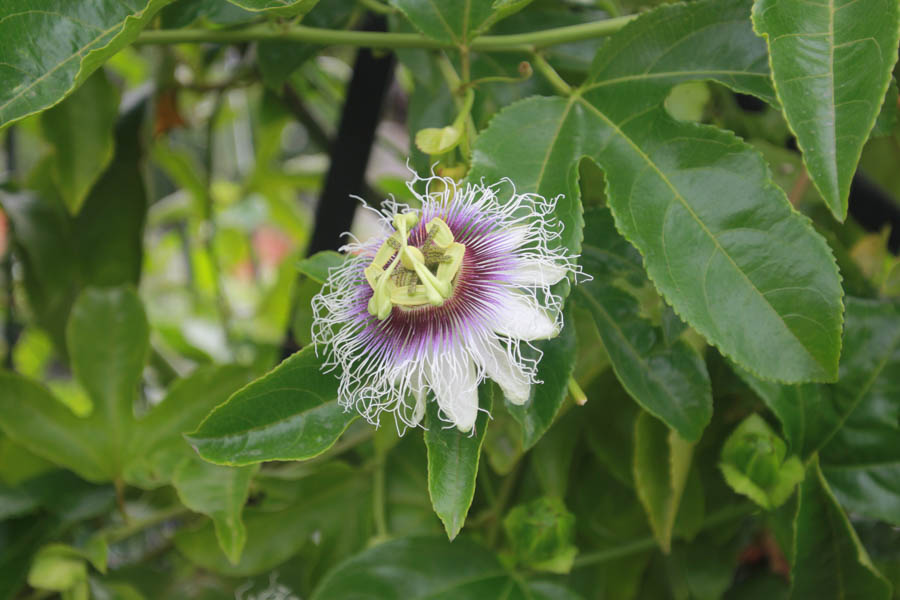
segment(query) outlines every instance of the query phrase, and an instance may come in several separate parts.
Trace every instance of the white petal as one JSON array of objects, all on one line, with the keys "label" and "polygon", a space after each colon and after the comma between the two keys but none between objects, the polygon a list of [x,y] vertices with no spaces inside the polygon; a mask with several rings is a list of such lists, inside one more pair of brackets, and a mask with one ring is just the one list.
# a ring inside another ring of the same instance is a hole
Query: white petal
[{"label": "white petal", "polygon": [[429,382],[439,406],[446,417],[451,420],[461,432],[469,432],[473,427],[477,418],[478,406],[477,376],[474,363],[465,353],[458,351],[439,354],[430,364]]},{"label": "white petal", "polygon": [[497,340],[490,338],[486,338],[479,349],[479,359],[488,377],[498,384],[507,400],[516,405],[521,405],[529,400],[531,388],[530,379]]},{"label": "white petal", "polygon": [[552,338],[558,334],[558,329],[555,322],[533,297],[521,293],[509,292],[502,302],[502,306],[498,313],[498,320],[493,331],[502,335],[527,341]]},{"label": "white petal", "polygon": [[511,283],[523,286],[537,286],[552,285],[560,281],[566,276],[568,269],[551,260],[527,259],[521,259],[521,265],[511,273]]}]

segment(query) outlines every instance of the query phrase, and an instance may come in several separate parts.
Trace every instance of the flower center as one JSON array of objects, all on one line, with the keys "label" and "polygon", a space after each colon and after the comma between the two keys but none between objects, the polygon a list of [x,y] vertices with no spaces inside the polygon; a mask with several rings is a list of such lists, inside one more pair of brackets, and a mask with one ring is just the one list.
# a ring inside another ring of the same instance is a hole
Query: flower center
[{"label": "flower center", "polygon": [[459,271],[465,251],[464,245],[454,241],[454,237],[448,225],[441,218],[433,218],[426,224],[426,238],[419,247],[408,244],[409,233],[419,220],[419,216],[413,212],[394,215],[393,223],[396,230],[379,248],[373,261],[364,271],[367,280],[374,292],[368,304],[368,312],[381,320],[386,319],[394,306],[412,308],[427,305],[440,306],[452,295],[453,281]]}]

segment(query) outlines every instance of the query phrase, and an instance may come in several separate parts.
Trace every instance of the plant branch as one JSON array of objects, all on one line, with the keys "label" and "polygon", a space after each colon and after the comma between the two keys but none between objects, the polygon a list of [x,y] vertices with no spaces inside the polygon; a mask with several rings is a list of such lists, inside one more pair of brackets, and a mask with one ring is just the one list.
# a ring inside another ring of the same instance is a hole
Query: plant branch
[{"label": "plant branch", "polygon": [[[262,24],[242,28],[218,30],[194,29],[152,30],[141,32],[135,44],[219,43],[232,43],[258,41],[290,41],[324,45],[339,45],[378,48],[401,48],[456,49],[457,45],[428,38],[420,34],[384,32],[336,30],[317,28],[301,25],[282,27],[271,24]],[[488,35],[476,37],[469,45],[469,50],[481,52],[529,52],[535,49],[613,34],[637,16],[630,15],[604,20],[526,33],[503,35]]]}]

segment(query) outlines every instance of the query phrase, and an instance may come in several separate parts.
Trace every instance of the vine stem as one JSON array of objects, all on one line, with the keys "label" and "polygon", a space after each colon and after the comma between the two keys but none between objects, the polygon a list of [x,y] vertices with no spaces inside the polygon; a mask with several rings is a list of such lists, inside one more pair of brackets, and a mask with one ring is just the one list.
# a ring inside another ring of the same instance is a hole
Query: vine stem
[{"label": "vine stem", "polygon": [[[256,41],[291,41],[325,45],[339,45],[378,48],[405,48],[450,49],[458,48],[455,44],[428,38],[420,34],[326,29],[299,25],[285,27],[271,24],[259,24],[242,28],[218,30],[192,29],[150,30],[141,32],[134,44],[223,43],[232,43]],[[481,52],[529,52],[540,48],[613,34],[637,16],[636,14],[598,21],[519,34],[477,36],[468,44],[469,50]]]}]

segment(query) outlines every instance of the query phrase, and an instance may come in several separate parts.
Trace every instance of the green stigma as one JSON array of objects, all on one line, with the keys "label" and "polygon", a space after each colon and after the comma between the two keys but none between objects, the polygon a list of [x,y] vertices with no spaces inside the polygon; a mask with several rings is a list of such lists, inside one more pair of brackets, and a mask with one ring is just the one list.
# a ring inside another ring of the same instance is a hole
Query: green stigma
[{"label": "green stigma", "polygon": [[395,214],[393,221],[395,232],[379,247],[373,262],[363,271],[374,293],[368,304],[368,312],[381,320],[387,318],[394,306],[413,308],[427,305],[440,306],[452,295],[453,281],[459,271],[465,251],[465,246],[455,241],[451,230],[441,218],[434,218],[426,224],[427,237],[421,247],[408,245],[409,234],[420,218],[414,213]]}]

